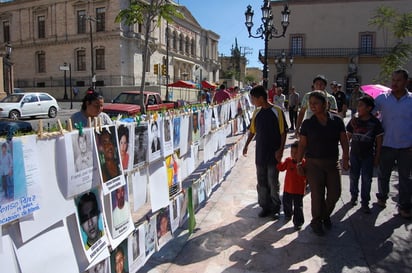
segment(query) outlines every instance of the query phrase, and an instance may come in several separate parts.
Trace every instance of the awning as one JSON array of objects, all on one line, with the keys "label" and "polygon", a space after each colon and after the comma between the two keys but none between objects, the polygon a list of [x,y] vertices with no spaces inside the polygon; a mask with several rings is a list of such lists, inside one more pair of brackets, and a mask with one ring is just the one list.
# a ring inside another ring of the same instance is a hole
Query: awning
[{"label": "awning", "polygon": [[214,90],[216,87],[216,85],[209,82],[205,80],[201,82],[202,89],[203,88],[210,89]]},{"label": "awning", "polygon": [[168,84],[169,87],[173,87],[188,88],[196,88],[196,85],[194,83],[187,81],[179,80],[179,81],[172,83]]}]

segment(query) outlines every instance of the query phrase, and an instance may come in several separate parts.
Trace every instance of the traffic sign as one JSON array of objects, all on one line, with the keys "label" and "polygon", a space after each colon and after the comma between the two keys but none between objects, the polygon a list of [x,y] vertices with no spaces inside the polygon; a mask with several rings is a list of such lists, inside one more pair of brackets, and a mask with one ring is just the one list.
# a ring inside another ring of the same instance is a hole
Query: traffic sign
[{"label": "traffic sign", "polygon": [[60,66],[59,69],[61,71],[69,71],[69,66]]}]

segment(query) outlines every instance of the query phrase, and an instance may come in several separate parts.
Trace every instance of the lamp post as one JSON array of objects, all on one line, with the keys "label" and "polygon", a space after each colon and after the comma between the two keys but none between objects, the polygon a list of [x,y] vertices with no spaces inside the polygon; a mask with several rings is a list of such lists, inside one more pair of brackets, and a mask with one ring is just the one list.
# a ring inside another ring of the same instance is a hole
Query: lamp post
[{"label": "lamp post", "polygon": [[67,64],[66,62],[62,65],[66,68],[62,71],[64,71],[64,95],[63,99],[66,100],[68,99],[67,88],[67,84],[66,71],[68,70],[67,68]]},{"label": "lamp post", "polygon": [[92,22],[96,22],[96,19],[90,16],[87,16],[86,18],[89,22],[89,29],[90,41],[91,59],[91,77],[92,87],[94,91],[95,89],[96,76],[95,73],[94,62],[93,37],[93,33]]},{"label": "lamp post", "polygon": [[6,43],[5,46],[5,55],[3,59],[3,73],[4,81],[3,79],[4,87],[3,85],[4,90],[7,95],[13,93],[13,64],[10,60],[10,58],[12,51],[12,47],[10,43]]},{"label": "lamp post", "polygon": [[250,37],[255,38],[259,38],[264,39],[264,46],[263,81],[263,86],[267,90],[268,80],[268,44],[269,39],[276,38],[285,37],[286,30],[289,24],[289,19],[290,11],[288,8],[287,4],[285,4],[284,9],[281,13],[282,17],[281,18],[282,33],[278,34],[278,30],[273,24],[273,16],[271,8],[270,0],[265,0],[261,8],[262,12],[262,23],[256,30],[256,35],[253,35],[251,32],[253,25],[253,17],[254,13],[251,6],[249,4],[245,13],[246,22],[245,23]]},{"label": "lamp post", "polygon": [[168,87],[169,81],[169,38],[170,32],[169,34],[170,29],[169,28],[169,24],[167,20],[166,22],[166,58],[165,62],[166,68],[166,101],[171,100],[171,98],[169,98],[169,85]]},{"label": "lamp post", "polygon": [[275,58],[275,64],[279,74],[284,74],[286,69],[293,66],[293,62],[294,62],[293,56],[287,57],[285,51],[282,51],[281,55],[280,56]]}]

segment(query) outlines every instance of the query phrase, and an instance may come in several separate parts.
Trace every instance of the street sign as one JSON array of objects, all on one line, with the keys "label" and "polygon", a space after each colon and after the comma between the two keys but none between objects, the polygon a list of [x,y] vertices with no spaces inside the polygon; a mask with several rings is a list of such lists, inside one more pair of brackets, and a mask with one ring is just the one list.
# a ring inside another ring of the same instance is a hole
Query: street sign
[{"label": "street sign", "polygon": [[69,71],[69,66],[60,66],[59,69],[61,71]]}]

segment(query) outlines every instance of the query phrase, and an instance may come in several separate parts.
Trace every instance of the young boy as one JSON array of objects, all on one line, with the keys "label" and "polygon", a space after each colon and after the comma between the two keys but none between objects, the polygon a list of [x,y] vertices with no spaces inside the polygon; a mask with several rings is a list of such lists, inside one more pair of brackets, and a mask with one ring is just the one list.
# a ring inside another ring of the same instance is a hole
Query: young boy
[{"label": "young boy", "polygon": [[384,132],[380,121],[370,113],[375,107],[374,99],[367,95],[358,98],[357,114],[350,121],[347,125],[347,132],[349,140],[351,140],[350,159],[350,183],[351,203],[353,206],[357,205],[357,200],[359,191],[358,186],[358,181],[361,173],[361,202],[363,213],[370,213],[369,203],[370,199],[370,192],[374,166],[378,166]]},{"label": "young boy", "polygon": [[[286,174],[284,184],[283,203],[283,207],[286,220],[289,221],[292,217],[292,209],[293,211],[293,221],[295,230],[300,230],[304,222],[303,207],[303,197],[305,193],[306,183],[306,179],[304,176],[300,176],[297,172],[297,162],[296,157],[298,149],[298,141],[295,141],[291,146],[291,155],[283,162],[277,163],[277,169],[280,171],[285,171],[286,169]],[[304,164],[304,159],[301,163]]]},{"label": "young boy", "polygon": [[270,216],[278,220],[281,202],[279,195],[279,182],[278,177],[279,173],[275,166],[281,160],[286,139],[286,126],[284,113],[280,108],[269,103],[267,97],[267,92],[264,87],[259,85],[254,87],[250,92],[252,102],[257,108],[254,112],[251,121],[249,134],[243,151],[243,155],[247,155],[248,146],[254,137],[256,137],[255,160],[257,175],[257,185],[258,203],[262,209],[258,217],[266,217]]}]

